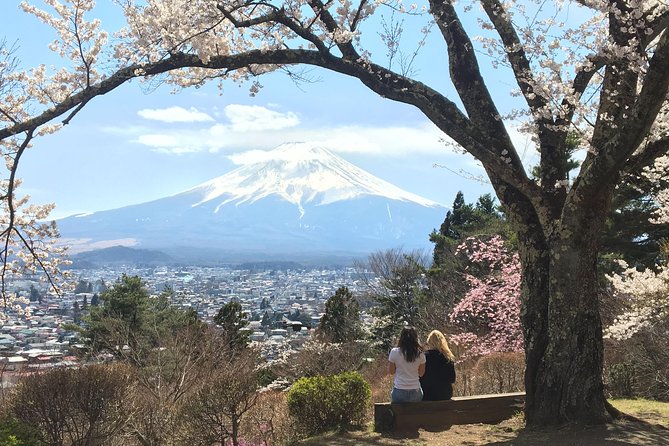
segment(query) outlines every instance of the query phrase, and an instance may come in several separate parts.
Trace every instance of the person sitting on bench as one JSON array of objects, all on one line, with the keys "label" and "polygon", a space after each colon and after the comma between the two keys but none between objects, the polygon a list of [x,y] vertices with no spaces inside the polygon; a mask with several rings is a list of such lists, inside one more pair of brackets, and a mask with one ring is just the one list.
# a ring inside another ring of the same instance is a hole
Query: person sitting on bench
[{"label": "person sitting on bench", "polygon": [[388,359],[388,369],[390,374],[394,374],[393,388],[391,394],[391,403],[418,402],[422,400],[423,396],[419,380],[425,370],[425,365],[426,359],[418,341],[418,337],[415,328],[409,326],[402,328],[397,347],[391,349]]},{"label": "person sitting on bench", "polygon": [[449,348],[445,337],[443,333],[437,330],[434,330],[428,335],[425,347],[425,355],[426,359],[425,372],[420,378],[420,382],[423,392],[423,401],[428,401],[451,400],[453,393],[453,389],[452,384],[455,382],[456,376],[454,365],[455,357]]}]

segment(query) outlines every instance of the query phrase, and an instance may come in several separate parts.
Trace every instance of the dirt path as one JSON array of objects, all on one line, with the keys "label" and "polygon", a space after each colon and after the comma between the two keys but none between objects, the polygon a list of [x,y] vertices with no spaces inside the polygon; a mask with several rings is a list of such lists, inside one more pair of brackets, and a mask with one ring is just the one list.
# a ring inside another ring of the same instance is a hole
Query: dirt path
[{"label": "dirt path", "polygon": [[669,446],[669,421],[654,414],[648,414],[642,422],[622,421],[603,426],[584,427],[568,426],[551,430],[532,430],[524,428],[522,420],[514,418],[496,425],[469,425],[455,426],[439,432],[432,432],[421,429],[414,432],[400,432],[383,435],[366,431],[331,434],[300,443],[303,446],[356,446],[360,445],[379,446],[479,446],[487,445],[510,446],[606,446],[636,445],[651,446]]}]

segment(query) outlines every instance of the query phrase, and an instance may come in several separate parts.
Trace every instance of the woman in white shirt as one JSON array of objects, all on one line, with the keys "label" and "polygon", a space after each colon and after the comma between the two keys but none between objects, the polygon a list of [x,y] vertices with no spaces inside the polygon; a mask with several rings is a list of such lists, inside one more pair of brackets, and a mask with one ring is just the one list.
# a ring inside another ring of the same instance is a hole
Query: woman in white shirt
[{"label": "woman in white shirt", "polygon": [[426,358],[420,346],[415,328],[411,327],[404,327],[401,331],[397,347],[391,349],[388,359],[389,362],[388,367],[389,373],[394,375],[393,389],[391,393],[391,403],[414,402],[422,401],[423,395],[419,378],[424,374]]}]

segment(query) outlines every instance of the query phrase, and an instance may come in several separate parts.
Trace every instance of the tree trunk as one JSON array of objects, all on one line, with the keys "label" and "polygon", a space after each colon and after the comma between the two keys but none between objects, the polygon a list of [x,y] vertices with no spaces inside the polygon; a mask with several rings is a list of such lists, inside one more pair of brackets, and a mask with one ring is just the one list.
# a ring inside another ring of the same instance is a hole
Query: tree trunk
[{"label": "tree trunk", "polygon": [[526,366],[526,420],[528,425],[550,425],[574,422],[589,424],[603,423],[612,419],[607,412],[602,383],[603,351],[602,329],[599,309],[597,276],[598,234],[605,212],[591,208],[588,212],[580,212],[579,218],[570,218],[577,223],[566,225],[564,216],[549,240],[544,237],[545,232],[535,225],[520,240],[524,279],[522,319],[525,332]]}]

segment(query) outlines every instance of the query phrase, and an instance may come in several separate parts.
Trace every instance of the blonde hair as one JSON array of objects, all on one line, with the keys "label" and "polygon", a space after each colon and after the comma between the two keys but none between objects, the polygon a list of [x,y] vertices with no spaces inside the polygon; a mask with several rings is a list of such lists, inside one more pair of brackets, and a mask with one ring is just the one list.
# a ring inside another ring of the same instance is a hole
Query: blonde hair
[{"label": "blonde hair", "polygon": [[429,333],[426,343],[426,348],[429,349],[438,350],[444,356],[451,361],[455,361],[455,356],[451,351],[446,340],[446,338],[443,333],[437,330],[434,330]]}]

